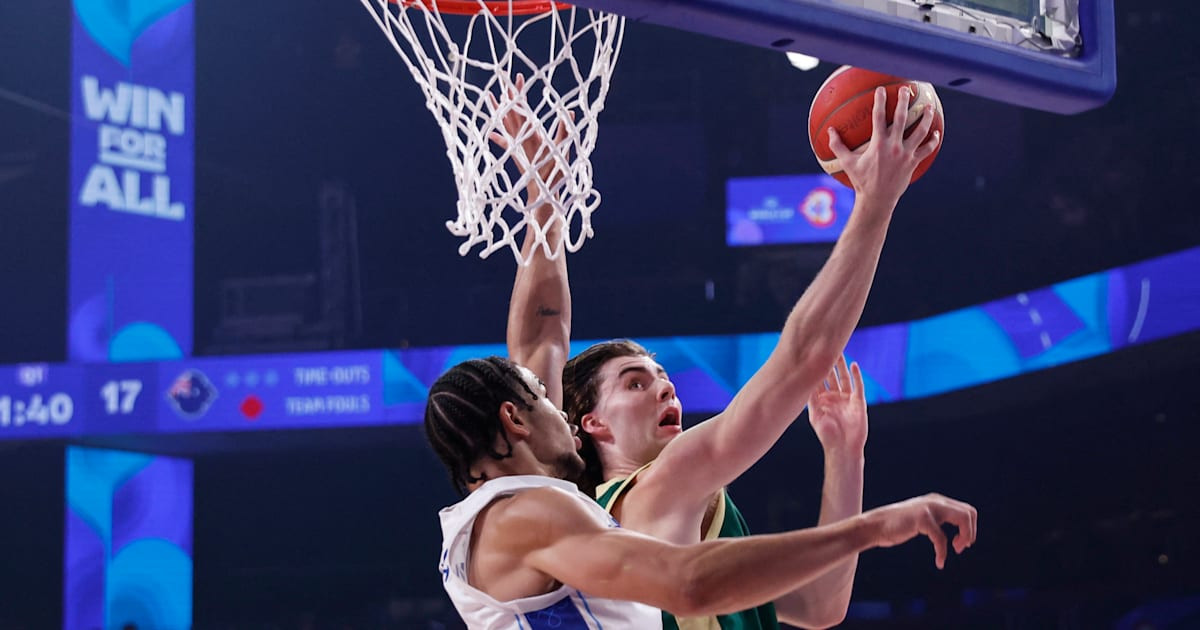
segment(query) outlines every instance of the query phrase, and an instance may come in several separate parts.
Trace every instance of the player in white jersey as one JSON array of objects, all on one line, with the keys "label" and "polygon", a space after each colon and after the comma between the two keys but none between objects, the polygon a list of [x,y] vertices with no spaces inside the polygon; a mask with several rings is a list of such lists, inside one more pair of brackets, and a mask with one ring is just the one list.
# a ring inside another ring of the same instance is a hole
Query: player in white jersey
[{"label": "player in white jersey", "polygon": [[[924,534],[934,543],[936,566],[942,567],[950,545],[959,554],[975,541],[975,511],[971,506],[935,494],[878,508],[834,524],[788,533],[709,541],[685,545],[672,544],[620,528],[594,502],[562,479],[574,478],[584,467],[575,430],[548,397],[544,384],[529,370],[500,357],[467,361],[448,370],[431,388],[424,419],[427,436],[465,500],[441,512],[444,538],[441,565],[444,587],[469,628],[475,630],[520,629],[646,630],[660,627],[660,616],[639,602],[685,616],[723,614],[760,605],[811,581],[839,563],[868,548],[892,546]],[[959,531],[950,543],[940,527],[945,522]]]},{"label": "player in white jersey", "polygon": [[538,488],[557,490],[569,496],[590,513],[596,525],[606,528],[618,527],[617,523],[598,503],[579,492],[573,483],[544,476],[515,475],[497,478],[484,483],[464,500],[440,512],[444,544],[439,567],[445,587],[461,616],[470,628],[522,628],[532,630],[547,628],[569,629],[578,628],[642,628],[653,630],[662,627],[660,610],[644,604],[593,597],[564,584],[547,593],[501,602],[472,586],[469,581],[470,545],[478,513],[498,499],[510,497],[518,492]]}]

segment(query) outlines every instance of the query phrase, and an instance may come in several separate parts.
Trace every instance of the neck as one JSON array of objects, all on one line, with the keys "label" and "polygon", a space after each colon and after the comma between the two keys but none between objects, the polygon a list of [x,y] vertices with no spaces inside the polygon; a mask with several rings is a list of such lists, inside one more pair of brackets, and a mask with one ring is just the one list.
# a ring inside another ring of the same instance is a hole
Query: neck
[{"label": "neck", "polygon": [[524,475],[534,475],[558,478],[557,471],[552,466],[538,461],[523,449],[517,448],[512,456],[501,460],[493,459],[489,457],[479,461],[469,469],[472,475],[484,478],[467,486],[472,492],[486,481],[507,476]]},{"label": "neck", "polygon": [[624,456],[609,449],[600,448],[598,451],[605,482],[620,478],[626,478],[657,457],[649,457],[644,461]]}]

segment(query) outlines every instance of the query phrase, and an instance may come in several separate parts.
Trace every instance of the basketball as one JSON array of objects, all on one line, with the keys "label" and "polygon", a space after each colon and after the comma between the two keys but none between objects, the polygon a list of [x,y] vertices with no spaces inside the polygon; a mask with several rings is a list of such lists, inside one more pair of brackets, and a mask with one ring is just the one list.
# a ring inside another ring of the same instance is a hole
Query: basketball
[{"label": "basketball", "polygon": [[[841,66],[820,86],[811,106],[809,116],[809,137],[813,151],[823,169],[849,188],[851,183],[829,146],[828,127],[835,128],[848,149],[855,150],[870,140],[872,129],[872,112],[875,88],[883,86],[887,92],[886,119],[892,122],[901,89],[906,86],[912,89],[913,97],[910,104],[905,137],[909,136],[920,121],[922,111],[926,104],[932,104],[934,119],[929,135],[939,131],[944,142],[944,117],[941,103],[933,85],[849,66]],[[940,143],[931,155],[924,159],[915,169],[910,184],[920,178],[928,169],[942,148]]]}]

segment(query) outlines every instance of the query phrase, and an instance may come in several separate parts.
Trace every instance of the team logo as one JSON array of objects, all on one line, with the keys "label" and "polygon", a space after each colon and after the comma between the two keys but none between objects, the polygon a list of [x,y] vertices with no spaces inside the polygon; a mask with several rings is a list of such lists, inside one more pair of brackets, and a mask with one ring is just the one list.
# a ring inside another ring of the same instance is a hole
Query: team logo
[{"label": "team logo", "polygon": [[826,228],[836,221],[835,199],[833,191],[827,188],[816,188],[810,192],[800,204],[800,211],[809,223],[818,228]]},{"label": "team logo", "polygon": [[165,395],[177,414],[188,420],[193,420],[202,416],[209,408],[217,397],[217,391],[215,387],[203,373],[197,370],[190,369],[177,376]]}]

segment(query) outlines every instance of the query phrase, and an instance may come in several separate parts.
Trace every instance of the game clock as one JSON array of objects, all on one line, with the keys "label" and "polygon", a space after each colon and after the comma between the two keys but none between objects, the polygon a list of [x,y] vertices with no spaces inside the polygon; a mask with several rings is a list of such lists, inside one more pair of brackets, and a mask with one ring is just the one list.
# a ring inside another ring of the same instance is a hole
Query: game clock
[{"label": "game clock", "polygon": [[24,397],[0,396],[0,429],[21,427],[30,424],[42,426],[54,425],[59,426],[68,424],[74,415],[75,405],[70,395],[62,392],[46,394],[34,393]]},{"label": "game clock", "polygon": [[79,397],[79,386],[83,371],[79,366],[53,366],[49,364],[24,364],[0,367],[0,436],[4,439],[23,439],[32,437],[68,435],[77,432],[84,413],[83,404]]}]

